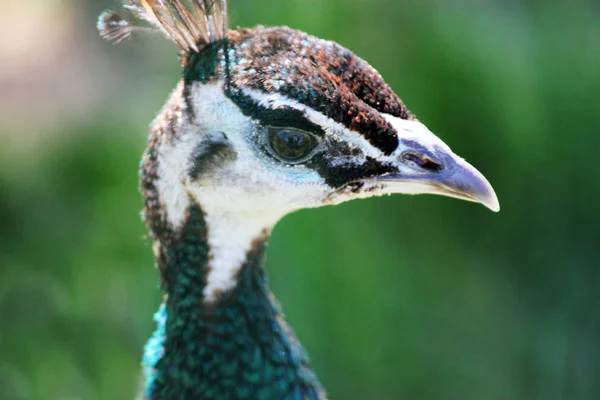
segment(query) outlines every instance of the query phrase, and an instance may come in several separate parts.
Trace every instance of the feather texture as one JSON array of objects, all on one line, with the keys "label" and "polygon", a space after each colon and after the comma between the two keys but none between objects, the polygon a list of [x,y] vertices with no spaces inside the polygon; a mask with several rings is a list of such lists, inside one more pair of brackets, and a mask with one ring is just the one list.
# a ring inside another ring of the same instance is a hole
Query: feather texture
[{"label": "feather texture", "polygon": [[97,28],[102,38],[117,44],[130,39],[133,32],[151,32],[152,28],[137,26],[133,20],[128,19],[118,12],[112,11],[106,11],[101,14],[98,20]]},{"label": "feather texture", "polygon": [[[226,38],[228,28],[227,5],[225,0],[123,0],[123,8],[131,14],[130,18],[124,17],[122,12],[107,11],[100,16],[98,23],[98,29],[102,37],[115,43],[119,43],[130,38],[134,31],[147,31],[153,28],[160,30],[166,37],[175,43],[186,53],[197,52],[210,43]],[[144,27],[139,25],[140,20],[148,23],[152,28]]]}]

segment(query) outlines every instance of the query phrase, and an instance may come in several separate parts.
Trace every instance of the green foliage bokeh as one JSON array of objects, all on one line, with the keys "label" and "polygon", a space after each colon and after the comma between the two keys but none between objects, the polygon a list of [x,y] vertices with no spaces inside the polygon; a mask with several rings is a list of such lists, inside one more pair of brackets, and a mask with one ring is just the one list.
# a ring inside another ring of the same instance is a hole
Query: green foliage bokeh
[{"label": "green foliage bokeh", "polygon": [[[600,193],[600,8],[593,2],[486,1],[475,7],[446,2],[329,0],[317,1],[230,0],[233,26],[288,25],[340,43],[370,62],[425,124],[487,176],[497,191],[503,209],[496,215],[477,205],[434,196],[400,196],[367,200],[322,209],[301,211],[285,218],[275,229],[268,254],[270,281],[292,326],[311,355],[313,365],[332,399],[499,399],[599,399],[600,393],[600,214],[597,204]],[[0,400],[133,399],[139,385],[139,364],[144,344],[153,329],[152,315],[161,300],[153,258],[140,217],[141,201],[137,188],[138,161],[145,145],[147,126],[179,77],[175,50],[156,38],[112,47],[96,38],[94,17],[110,2],[79,1],[55,6],[76,10],[78,31],[95,53],[114,68],[108,99],[86,118],[52,127],[33,149],[23,150],[25,140],[14,139],[0,149]]]}]

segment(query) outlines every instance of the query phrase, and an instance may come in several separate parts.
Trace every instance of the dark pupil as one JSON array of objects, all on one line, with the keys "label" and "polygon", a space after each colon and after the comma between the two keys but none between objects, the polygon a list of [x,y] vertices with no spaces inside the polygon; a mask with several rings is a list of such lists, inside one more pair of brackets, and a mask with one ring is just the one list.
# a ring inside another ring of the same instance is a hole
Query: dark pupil
[{"label": "dark pupil", "polygon": [[297,160],[307,155],[313,149],[313,143],[312,136],[305,132],[294,130],[269,128],[269,142],[273,150],[283,159],[291,161]]}]

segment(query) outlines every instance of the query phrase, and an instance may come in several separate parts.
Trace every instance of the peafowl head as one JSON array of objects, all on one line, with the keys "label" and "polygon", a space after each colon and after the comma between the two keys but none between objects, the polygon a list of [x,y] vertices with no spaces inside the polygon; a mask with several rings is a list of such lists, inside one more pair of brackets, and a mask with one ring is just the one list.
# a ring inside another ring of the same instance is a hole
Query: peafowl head
[{"label": "peafowl head", "polygon": [[[158,236],[164,224],[176,230],[183,224],[190,204],[199,204],[206,216],[214,271],[224,271],[222,276],[214,276],[211,288],[228,289],[232,271],[245,258],[252,239],[268,231],[283,216],[298,209],[318,207],[361,198],[393,194],[437,194],[480,203],[494,211],[499,211],[499,203],[493,189],[481,173],[457,155],[411,113],[374,68],[340,45],[285,27],[258,27],[251,29],[227,30],[225,2],[195,1],[188,8],[180,1],[140,1],[127,2],[128,8],[179,45],[182,50],[183,78],[164,109],[155,121],[144,163],[142,184],[146,199],[146,215],[157,215],[153,233]],[[100,18],[99,27],[105,37],[118,41],[125,39],[138,28],[117,14],[109,13]]]}]

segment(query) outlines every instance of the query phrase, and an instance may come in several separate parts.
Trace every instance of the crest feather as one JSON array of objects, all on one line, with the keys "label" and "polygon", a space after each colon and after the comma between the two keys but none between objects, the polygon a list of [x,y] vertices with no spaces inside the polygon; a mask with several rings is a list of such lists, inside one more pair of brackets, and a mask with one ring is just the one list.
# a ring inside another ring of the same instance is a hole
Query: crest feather
[{"label": "crest feather", "polygon": [[[103,38],[118,44],[130,38],[133,32],[140,31],[147,31],[153,28],[160,30],[165,36],[175,43],[185,52],[198,52],[207,45],[226,37],[228,29],[227,7],[226,0],[123,0],[123,8],[129,12],[129,18],[124,17],[121,12],[108,11],[103,13],[98,20],[98,30]],[[146,21],[152,28],[139,26],[139,20]]]}]

